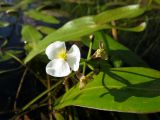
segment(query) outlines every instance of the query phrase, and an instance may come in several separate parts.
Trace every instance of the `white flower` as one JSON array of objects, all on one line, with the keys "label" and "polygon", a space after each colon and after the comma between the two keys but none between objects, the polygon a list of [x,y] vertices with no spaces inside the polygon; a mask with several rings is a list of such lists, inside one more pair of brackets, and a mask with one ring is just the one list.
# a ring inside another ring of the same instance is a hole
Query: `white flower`
[{"label": "white flower", "polygon": [[68,52],[66,51],[66,47],[64,42],[56,41],[58,42],[55,42],[51,44],[47,47],[45,52],[48,57],[51,61],[47,64],[46,69],[47,74],[48,74],[55,77],[63,77],[69,75],[71,72],[71,70],[76,71],[79,69],[80,55],[80,51],[78,47],[76,46],[78,45],[72,45],[72,46]]}]

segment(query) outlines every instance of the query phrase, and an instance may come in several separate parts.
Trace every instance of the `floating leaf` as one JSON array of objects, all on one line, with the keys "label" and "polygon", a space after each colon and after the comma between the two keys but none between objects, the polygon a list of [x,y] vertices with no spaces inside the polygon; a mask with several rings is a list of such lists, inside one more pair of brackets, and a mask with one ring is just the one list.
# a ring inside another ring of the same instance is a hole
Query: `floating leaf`
[{"label": "floating leaf", "polygon": [[149,68],[137,67],[128,67],[124,68],[113,68],[110,70],[103,71],[98,74],[93,76],[93,80],[90,81],[86,86],[86,87],[80,90],[78,85],[77,85],[72,88],[66,93],[65,93],[63,97],[56,102],[54,106],[54,109],[60,109],[71,105],[84,107],[103,110],[112,111],[126,112],[139,113],[144,113],[159,112],[160,110],[160,71],[154,70]]}]

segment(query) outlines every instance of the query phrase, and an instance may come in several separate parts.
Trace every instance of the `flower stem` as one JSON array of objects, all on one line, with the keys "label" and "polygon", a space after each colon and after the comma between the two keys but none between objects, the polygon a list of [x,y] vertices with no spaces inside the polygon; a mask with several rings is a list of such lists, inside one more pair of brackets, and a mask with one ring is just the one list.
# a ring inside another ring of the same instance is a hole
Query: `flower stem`
[{"label": "flower stem", "polygon": [[20,81],[16,94],[14,105],[14,111],[17,111],[17,100],[19,96],[21,88],[22,88],[22,85],[24,81],[25,75],[26,77],[27,71],[29,69],[25,68],[25,70]]},{"label": "flower stem", "polygon": [[[67,92],[69,89],[69,81],[68,83],[69,77],[65,77],[64,79],[65,91]],[[68,112],[68,116],[69,120],[73,120],[72,116],[71,107],[69,107],[67,108]]]},{"label": "flower stem", "polygon": [[91,55],[92,45],[93,45],[93,41],[91,40],[89,45],[89,49],[87,57],[87,60],[89,60]]},{"label": "flower stem", "polygon": [[6,54],[14,59],[22,65],[25,66],[23,62],[24,61],[21,61],[18,57],[13,54],[9,52],[6,52]]},{"label": "flower stem", "polygon": [[[48,105],[49,115],[49,119],[52,120],[53,120],[52,111],[52,103],[51,92],[49,91],[48,94],[48,99],[49,97],[48,101]],[[49,75],[47,75],[47,83],[48,89],[52,88],[51,87],[51,81]]]},{"label": "flower stem", "polygon": [[[118,41],[118,36],[117,29],[113,27],[112,30],[112,35],[114,39]],[[116,26],[116,22],[114,21],[113,21],[110,23],[114,26]]]},{"label": "flower stem", "polygon": [[[93,37],[92,37],[89,44],[89,52],[88,50],[87,60],[89,60],[91,56],[91,52],[93,43]],[[85,75],[86,66],[86,62],[84,62],[83,67],[83,74]]]}]

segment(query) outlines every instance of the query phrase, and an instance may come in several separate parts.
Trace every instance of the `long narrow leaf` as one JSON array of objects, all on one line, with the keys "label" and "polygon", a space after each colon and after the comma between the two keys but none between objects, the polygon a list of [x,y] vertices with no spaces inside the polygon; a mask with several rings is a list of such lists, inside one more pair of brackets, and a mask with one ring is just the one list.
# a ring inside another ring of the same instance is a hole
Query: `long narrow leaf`
[{"label": "long narrow leaf", "polygon": [[110,21],[115,20],[126,18],[136,17],[142,14],[145,10],[145,8],[143,8],[138,5],[129,5],[131,6],[122,7],[110,10],[107,11],[94,16],[88,16],[77,19],[70,21],[56,31],[50,34],[41,41],[31,52],[26,58],[25,61],[25,63],[29,62],[32,58],[39,54],[43,52],[48,45],[52,42],[57,41],[71,41],[76,40],[76,38],[82,37],[82,36],[90,34],[98,30],[103,29],[110,28],[106,26],[107,21],[108,22],[112,22]]}]

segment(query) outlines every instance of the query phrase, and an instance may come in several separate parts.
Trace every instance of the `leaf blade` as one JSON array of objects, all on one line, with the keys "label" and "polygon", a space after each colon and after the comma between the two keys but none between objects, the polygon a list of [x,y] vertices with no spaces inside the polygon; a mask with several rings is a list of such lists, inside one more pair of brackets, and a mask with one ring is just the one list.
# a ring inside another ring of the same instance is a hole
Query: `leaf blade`
[{"label": "leaf blade", "polygon": [[103,38],[105,44],[109,51],[108,51],[110,55],[114,56],[118,56],[118,58],[119,58],[126,63],[131,66],[135,66],[139,67],[138,66],[145,67],[149,66],[137,55],[133,52],[123,45],[119,43],[111,37],[109,35],[105,35],[102,33],[104,38],[104,40]]},{"label": "leaf blade", "polygon": [[106,11],[101,13],[96,16],[95,17],[95,21],[97,21],[97,23],[104,24],[102,23],[110,22],[114,20],[117,20],[127,18],[131,18],[136,17],[144,13],[144,12],[146,8],[144,7],[139,6],[141,5],[136,4],[134,5],[129,5],[124,7],[116,8],[112,10]]},{"label": "leaf blade", "polygon": [[160,90],[159,86],[160,82],[160,71],[157,71],[152,69],[140,67],[127,67],[125,68],[115,68],[111,69],[111,71],[104,72],[100,72],[97,76],[95,75],[93,80],[87,84],[87,85],[84,89],[80,90],[78,86],[78,85],[69,90],[55,105],[54,108],[56,109],[60,109],[67,106],[71,105],[84,107],[103,110],[116,111],[122,112],[143,113],[147,113],[156,112],[160,111]]},{"label": "leaf blade", "polygon": [[31,10],[25,13],[25,14],[30,17],[36,20],[39,20],[45,22],[54,24],[58,24],[60,22],[55,18],[53,17],[43,13],[40,11],[35,10]]},{"label": "leaf blade", "polygon": [[[70,41],[77,38],[87,35],[99,30],[104,29],[111,28],[105,25],[107,24],[104,23],[111,22],[112,20],[116,20],[124,18],[136,17],[139,15],[143,14],[143,13],[145,10],[145,8],[138,7],[140,6],[138,5],[129,5],[131,6],[122,7],[114,9],[112,9],[94,16],[88,16],[77,19],[70,21],[56,31],[50,34],[41,41],[37,46],[26,58],[24,62],[26,63],[28,62],[34,57],[44,51],[47,46],[52,42],[57,41]],[[126,13],[122,15],[118,15],[122,13],[120,12],[125,12],[123,11],[127,12]],[[115,17],[111,17],[113,14],[114,16]],[[106,18],[110,18],[111,19],[106,19]],[[116,13],[117,16],[114,15]],[[128,15],[132,13],[132,15]]]}]

